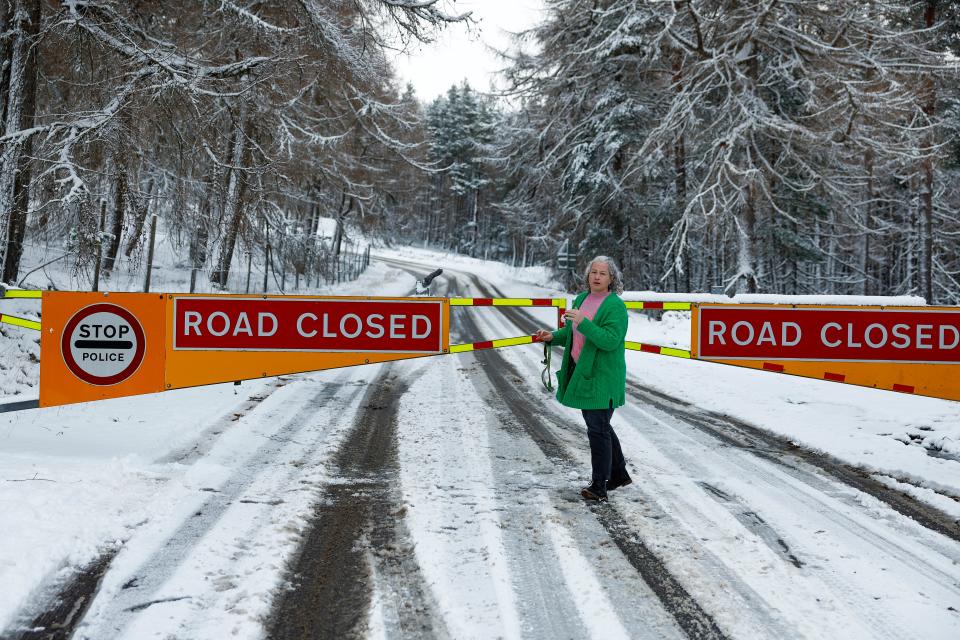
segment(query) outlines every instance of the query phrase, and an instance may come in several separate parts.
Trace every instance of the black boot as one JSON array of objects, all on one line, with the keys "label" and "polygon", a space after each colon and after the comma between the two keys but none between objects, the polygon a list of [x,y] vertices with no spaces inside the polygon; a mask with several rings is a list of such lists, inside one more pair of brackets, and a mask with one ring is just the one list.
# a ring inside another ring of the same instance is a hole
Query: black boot
[{"label": "black boot", "polygon": [[608,500],[607,491],[605,486],[607,482],[600,482],[594,481],[591,485],[582,489],[580,493],[583,498],[589,500],[594,500],[598,502],[607,502]]},{"label": "black boot", "polygon": [[629,475],[624,472],[622,476],[619,476],[611,479],[607,484],[607,491],[612,490],[632,484],[632,480]]}]

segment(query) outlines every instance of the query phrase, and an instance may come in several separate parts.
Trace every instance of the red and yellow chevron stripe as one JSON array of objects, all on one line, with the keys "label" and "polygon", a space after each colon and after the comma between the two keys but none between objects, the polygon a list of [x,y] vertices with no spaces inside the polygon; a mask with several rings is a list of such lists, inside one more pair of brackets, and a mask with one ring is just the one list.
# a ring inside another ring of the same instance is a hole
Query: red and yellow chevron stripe
[{"label": "red and yellow chevron stripe", "polygon": [[566,299],[562,298],[449,298],[450,306],[499,306],[522,307],[566,307]]},{"label": "red and yellow chevron stripe", "polygon": [[625,301],[625,306],[629,309],[658,310],[690,310],[693,305],[688,302],[675,302],[663,301],[659,302],[639,301]]},{"label": "red and yellow chevron stripe", "polygon": [[532,336],[521,336],[519,337],[509,338],[454,345],[450,346],[449,353],[459,353],[486,349],[506,347],[533,343],[538,341]]},{"label": "red and yellow chevron stripe", "polygon": [[638,351],[648,353],[689,359],[691,356],[691,351],[655,345],[643,344],[638,342],[626,341],[625,346],[627,350]]}]

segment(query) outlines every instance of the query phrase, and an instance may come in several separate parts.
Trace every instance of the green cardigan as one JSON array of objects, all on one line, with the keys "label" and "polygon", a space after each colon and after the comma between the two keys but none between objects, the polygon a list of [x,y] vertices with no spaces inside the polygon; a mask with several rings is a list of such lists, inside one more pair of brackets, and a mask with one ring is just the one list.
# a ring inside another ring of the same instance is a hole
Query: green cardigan
[{"label": "green cardigan", "polygon": [[[584,317],[577,327],[586,339],[571,377],[569,371],[572,363],[571,350],[573,337],[569,324],[553,332],[552,345],[564,347],[562,363],[558,376],[557,399],[566,406],[582,409],[602,409],[621,406],[625,403],[625,386],[626,370],[624,342],[627,330],[628,317],[625,304],[617,294],[611,293],[602,302],[592,321]],[[574,299],[573,308],[579,308],[589,292],[582,292]]]}]

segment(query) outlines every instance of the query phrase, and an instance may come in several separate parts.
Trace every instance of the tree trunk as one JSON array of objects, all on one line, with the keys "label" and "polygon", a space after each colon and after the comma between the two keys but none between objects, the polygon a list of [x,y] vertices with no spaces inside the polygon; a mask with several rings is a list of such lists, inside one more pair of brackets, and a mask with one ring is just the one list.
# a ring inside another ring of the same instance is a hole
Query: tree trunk
[{"label": "tree trunk", "polygon": [[870,284],[870,260],[872,225],[875,193],[874,180],[874,160],[872,151],[867,151],[865,155],[865,167],[867,175],[867,203],[864,215],[864,231],[859,249],[860,253],[859,265],[862,272],[862,283],[859,293],[863,295],[870,295],[871,291]]},{"label": "tree trunk", "polygon": [[207,176],[203,182],[205,189],[201,200],[194,231],[193,243],[191,243],[190,260],[191,267],[195,271],[203,267],[206,261],[207,255],[209,234],[208,229],[211,222],[210,218],[211,200],[213,196],[211,192],[212,186],[211,178]]},{"label": "tree trunk", "polygon": [[125,221],[125,211],[127,203],[127,176],[124,157],[114,160],[115,172],[114,204],[110,230],[110,235],[106,253],[103,264],[103,277],[108,280],[115,265]]},{"label": "tree trunk", "polygon": [[226,200],[224,210],[224,218],[227,224],[226,234],[222,244],[217,268],[211,275],[211,282],[225,289],[228,279],[229,271],[244,211],[241,201],[245,191],[246,180],[241,176],[239,167],[244,166],[245,160],[249,155],[250,151],[246,144],[247,110],[246,101],[241,104],[239,117],[235,131],[234,141],[230,163],[233,168],[229,173]]},{"label": "tree trunk", "polygon": [[139,243],[147,216],[149,212],[152,199],[154,184],[154,179],[150,178],[147,188],[146,197],[140,204],[137,210],[137,214],[134,223],[134,227],[125,249],[125,255],[129,258],[136,247]]},{"label": "tree trunk", "polygon": [[341,201],[338,207],[335,217],[335,223],[334,234],[331,240],[330,247],[331,253],[335,258],[339,255],[342,237],[341,215],[346,199],[346,192],[341,191]]},{"label": "tree trunk", "polygon": [[738,256],[738,267],[736,287],[737,293],[757,293],[757,283],[755,271],[756,257],[754,244],[756,219],[755,200],[756,196],[754,186],[749,186],[747,201],[741,210],[737,220]]},{"label": "tree trunk", "polygon": [[[684,213],[687,197],[687,173],[685,151],[685,140],[682,133],[678,133],[674,143],[674,159],[676,203],[678,217]],[[682,73],[681,61],[679,56],[675,56],[673,66],[673,81],[677,94],[681,93],[683,80]]]},{"label": "tree trunk", "polygon": [[[37,72],[36,49],[33,42],[38,33],[41,16],[41,0],[20,0],[12,3],[12,14],[7,14],[14,32],[9,47],[9,57],[4,59],[4,63],[9,62],[9,68],[2,70],[4,77],[9,73],[4,99],[5,131],[8,135],[33,126],[36,105]],[[14,284],[17,279],[22,255],[28,209],[31,177],[32,136],[24,141],[9,143],[0,158],[0,215],[7,214],[5,227],[3,281]]]},{"label": "tree trunk", "polygon": [[267,293],[268,289],[268,278],[271,260],[270,242],[269,223],[264,217],[264,235],[265,239],[264,252],[264,265],[263,288],[263,293]]},{"label": "tree trunk", "polygon": [[[922,184],[920,192],[923,225],[922,229],[923,261],[921,267],[921,285],[924,296],[928,304],[935,304],[933,284],[934,222],[934,205],[933,201],[934,181],[934,171],[933,158],[935,141],[932,134],[927,134],[924,144],[925,157],[922,162]],[[924,84],[926,84],[923,109],[927,117],[929,126],[935,116],[937,95],[935,82],[932,76],[928,76]],[[927,0],[924,15],[925,26],[928,31],[932,30],[936,22],[938,0]]]},{"label": "tree trunk", "polygon": [[332,246],[333,256],[338,260],[341,253],[344,235],[344,222],[346,217],[353,208],[354,201],[352,196],[348,197],[346,192],[342,192],[341,204],[336,217],[336,225],[334,237],[332,241]]},{"label": "tree trunk", "polygon": [[[6,123],[7,109],[9,102],[10,74],[12,63],[13,48],[12,43],[12,37],[0,37],[0,123]],[[7,0],[1,0],[0,5],[0,34],[6,34],[10,31],[13,15],[13,4]]]},{"label": "tree trunk", "polygon": [[99,291],[99,285],[103,251],[103,241],[106,218],[106,201],[101,199],[100,207],[99,223],[97,229],[96,240],[96,251],[94,267],[94,273],[92,291]]},{"label": "tree trunk", "polygon": [[[756,293],[757,289],[756,270],[757,263],[755,245],[756,210],[758,193],[757,186],[751,182],[746,185],[746,202],[738,213],[737,222],[738,251],[736,293]],[[755,88],[759,77],[759,57],[754,53],[746,61],[748,75]],[[754,44],[751,50],[756,51],[756,45]]]},{"label": "tree trunk", "polygon": [[[677,221],[684,215],[687,197],[687,175],[685,151],[685,142],[683,134],[678,134],[674,144],[674,163],[675,177],[674,175]],[[689,292],[691,288],[691,263],[689,251],[682,248],[683,255],[681,256],[685,280],[685,290]],[[675,82],[679,82],[679,71],[675,76]]]}]

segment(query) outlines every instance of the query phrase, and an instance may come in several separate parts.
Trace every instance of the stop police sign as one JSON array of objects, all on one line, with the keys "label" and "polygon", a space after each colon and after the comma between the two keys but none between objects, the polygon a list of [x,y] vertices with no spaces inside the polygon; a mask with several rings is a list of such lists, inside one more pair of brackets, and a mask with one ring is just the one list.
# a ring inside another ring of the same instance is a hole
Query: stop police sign
[{"label": "stop police sign", "polygon": [[72,316],[65,325],[61,341],[61,352],[65,363],[70,371],[82,381],[95,385],[114,385],[127,379],[136,372],[143,360],[146,348],[145,335],[141,325],[134,315],[122,307],[113,304],[101,303],[83,308]]},{"label": "stop police sign", "polygon": [[699,308],[697,335],[698,357],[704,359],[726,359],[811,360],[940,363],[960,363],[960,311],[933,309],[866,309],[754,307],[737,305],[723,306],[704,305]]}]

